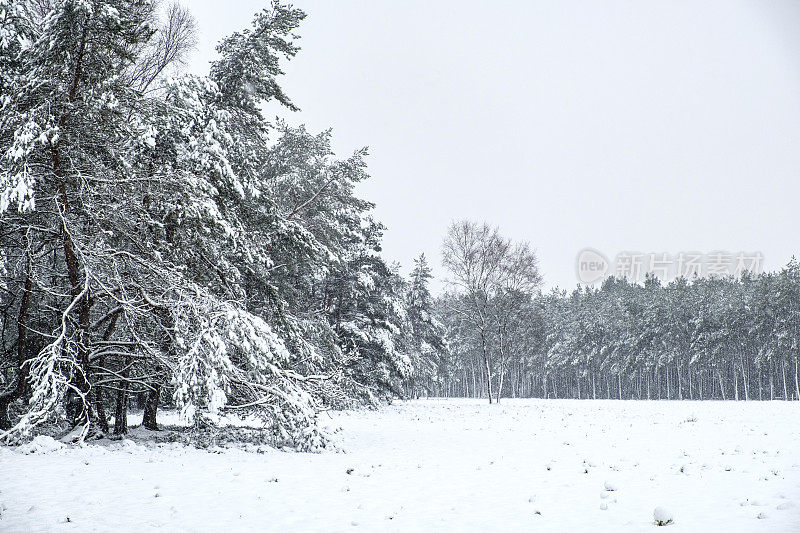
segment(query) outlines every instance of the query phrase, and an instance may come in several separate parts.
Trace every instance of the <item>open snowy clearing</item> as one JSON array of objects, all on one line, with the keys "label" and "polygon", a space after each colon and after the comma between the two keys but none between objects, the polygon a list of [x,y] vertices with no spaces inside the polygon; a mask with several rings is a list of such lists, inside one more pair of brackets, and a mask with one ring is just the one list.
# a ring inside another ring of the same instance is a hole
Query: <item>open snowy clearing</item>
[{"label": "open snowy clearing", "polygon": [[511,400],[492,406],[478,400],[427,400],[398,402],[381,410],[334,413],[325,422],[336,429],[336,443],[345,453],[299,454],[268,449],[261,453],[232,450],[203,451],[176,445],[142,446],[127,440],[109,445],[47,450],[43,446],[18,449],[0,448],[0,531],[224,531],[661,531],[652,519],[656,506],[665,508],[670,531],[800,531],[800,402],[678,402]]}]

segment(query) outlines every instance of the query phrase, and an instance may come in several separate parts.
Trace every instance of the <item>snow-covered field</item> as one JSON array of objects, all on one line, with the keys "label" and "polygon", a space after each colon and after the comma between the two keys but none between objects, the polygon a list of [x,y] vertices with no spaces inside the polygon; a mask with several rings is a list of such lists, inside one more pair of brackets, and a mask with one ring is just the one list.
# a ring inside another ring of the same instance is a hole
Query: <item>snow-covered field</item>
[{"label": "snow-covered field", "polygon": [[263,453],[228,450],[203,451],[176,445],[144,446],[125,441],[109,445],[47,450],[42,447],[31,453],[0,447],[0,531],[429,531],[659,531],[652,514],[660,506],[673,521],[666,531],[800,531],[800,402],[678,402],[511,400],[492,406],[476,400],[427,400],[396,403],[378,411],[332,413],[325,423],[342,429],[335,436],[342,453],[303,454],[268,450]]}]

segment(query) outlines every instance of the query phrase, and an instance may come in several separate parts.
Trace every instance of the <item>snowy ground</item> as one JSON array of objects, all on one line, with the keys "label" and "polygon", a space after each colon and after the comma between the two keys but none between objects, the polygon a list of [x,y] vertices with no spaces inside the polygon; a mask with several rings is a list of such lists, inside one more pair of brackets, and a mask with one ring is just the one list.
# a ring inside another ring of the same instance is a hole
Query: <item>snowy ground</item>
[{"label": "snowy ground", "polygon": [[662,531],[653,522],[653,509],[663,505],[675,521],[666,531],[800,531],[800,402],[678,402],[506,400],[499,406],[471,400],[421,400],[394,404],[379,411],[334,413],[327,423],[342,428],[335,436],[344,453],[301,454],[268,450],[265,454],[232,450],[203,451],[176,445],[144,446],[125,441],[117,444],[26,453],[0,447],[0,531],[355,531]]}]

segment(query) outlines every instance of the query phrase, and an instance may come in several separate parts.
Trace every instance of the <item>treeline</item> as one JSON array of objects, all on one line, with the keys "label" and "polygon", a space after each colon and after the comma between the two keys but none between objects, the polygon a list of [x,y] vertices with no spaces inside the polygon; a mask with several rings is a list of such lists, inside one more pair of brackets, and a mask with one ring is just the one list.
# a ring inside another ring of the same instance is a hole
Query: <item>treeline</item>
[{"label": "treeline", "polygon": [[422,259],[410,284],[379,256],[383,226],[369,215],[373,205],[355,196],[354,185],[367,178],[364,149],[342,160],[331,153],[330,132],[314,134],[263,118],[263,103],[275,100],[290,110],[298,109],[280,87],[281,63],[298,53],[295,32],[305,13],[276,2],[255,16],[252,27],[223,39],[207,76],[170,76],[194,44],[194,21],[189,13],[175,4],[161,13],[157,3],[143,0],[0,0],[0,424],[2,440],[14,441],[50,422],[73,425],[75,436],[127,432],[127,413],[133,398],[144,407],[144,426],[156,430],[158,408],[172,406],[200,426],[219,424],[227,414],[261,416],[275,443],[311,449],[326,445],[315,421],[319,410],[401,396],[435,378],[441,335],[429,312],[428,271]]},{"label": "treeline", "polygon": [[[800,398],[797,363],[800,356],[800,267],[794,258],[781,272],[719,278],[677,279],[665,285],[654,277],[648,277],[644,284],[633,284],[621,279],[609,278],[598,288],[578,288],[571,293],[557,290],[545,295],[529,291],[518,296],[524,302],[504,324],[496,313],[485,313],[490,319],[488,326],[482,328],[480,309],[491,310],[493,298],[503,298],[503,290],[472,295],[469,284],[460,283],[458,290],[441,298],[437,305],[446,329],[451,352],[440,368],[438,395],[486,397],[488,385],[503,388],[497,396],[549,398],[679,399],[763,400]],[[501,342],[513,344],[513,355],[501,357]],[[472,255],[474,265],[483,265],[484,261],[475,261],[479,254]],[[484,346],[488,347],[488,364]]]}]

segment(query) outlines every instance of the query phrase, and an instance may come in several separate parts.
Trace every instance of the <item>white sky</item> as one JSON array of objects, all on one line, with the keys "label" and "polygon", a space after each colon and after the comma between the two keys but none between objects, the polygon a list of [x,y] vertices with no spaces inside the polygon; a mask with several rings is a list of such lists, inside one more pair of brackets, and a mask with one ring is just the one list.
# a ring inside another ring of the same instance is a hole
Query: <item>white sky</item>
[{"label": "white sky", "polygon": [[[538,251],[547,287],[576,285],[575,256],[584,247],[594,247],[612,258],[620,251],[665,252],[762,251],[767,269],[779,269],[800,249],[800,1],[620,1],[608,2],[542,1],[496,2],[446,1],[296,0],[309,15],[300,28],[302,51],[285,66],[284,90],[303,111],[295,113],[269,108],[294,124],[306,123],[311,132],[333,127],[335,151],[342,157],[358,147],[369,145],[371,181],[360,189],[363,196],[377,203],[376,217],[386,224],[384,255],[407,266],[424,251],[440,276],[440,242],[451,220],[465,218],[494,223],[509,237],[528,240]],[[246,26],[267,0],[184,0],[198,21],[200,43],[189,69],[205,74],[217,40]]]}]

